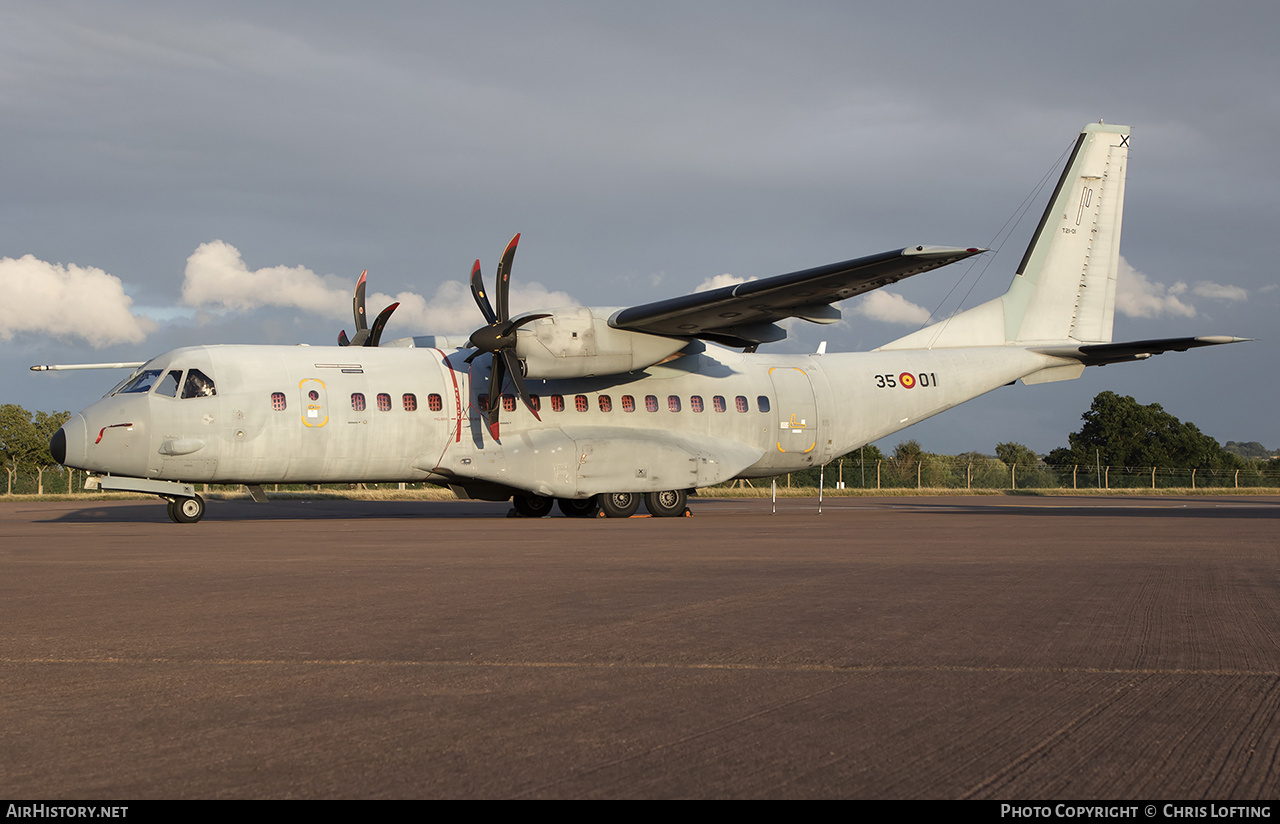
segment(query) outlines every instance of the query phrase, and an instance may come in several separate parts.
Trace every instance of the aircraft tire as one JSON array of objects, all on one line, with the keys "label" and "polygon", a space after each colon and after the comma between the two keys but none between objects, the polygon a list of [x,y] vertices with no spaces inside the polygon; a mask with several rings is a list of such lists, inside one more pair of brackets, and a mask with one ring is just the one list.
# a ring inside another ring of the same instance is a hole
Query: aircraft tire
[{"label": "aircraft tire", "polygon": [[514,495],[512,501],[516,512],[520,517],[535,518],[542,518],[550,514],[553,503],[553,499],[546,497],[531,495]]},{"label": "aircraft tire", "polygon": [[636,513],[641,502],[641,494],[631,492],[623,492],[621,493],[606,493],[598,495],[599,506],[607,518],[628,518]]},{"label": "aircraft tire", "polygon": [[646,508],[653,517],[678,517],[684,515],[687,499],[687,492],[682,489],[646,493],[644,497]]},{"label": "aircraft tire", "polygon": [[177,501],[174,499],[167,499],[167,513],[170,520],[175,523],[179,523],[177,512]]},{"label": "aircraft tire", "polygon": [[205,501],[197,495],[193,497],[185,497],[177,499],[170,505],[175,521],[179,523],[194,523],[200,521],[204,516],[206,509]]},{"label": "aircraft tire", "polygon": [[557,504],[561,511],[566,517],[577,518],[589,518],[595,515],[598,505],[597,497],[593,497],[585,499],[557,499]]}]

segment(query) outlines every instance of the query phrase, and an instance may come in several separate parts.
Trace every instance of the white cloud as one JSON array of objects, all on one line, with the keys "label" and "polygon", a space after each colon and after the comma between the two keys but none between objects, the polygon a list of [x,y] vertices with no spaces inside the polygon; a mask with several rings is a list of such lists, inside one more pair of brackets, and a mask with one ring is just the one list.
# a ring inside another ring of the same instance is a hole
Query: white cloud
[{"label": "white cloud", "polygon": [[694,293],[704,292],[728,286],[732,286],[751,281],[757,280],[757,277],[745,278],[740,277],[727,273],[708,278],[700,283],[695,289]]},{"label": "white cloud", "polygon": [[19,333],[30,332],[52,335],[61,338],[82,338],[96,349],[118,343],[139,343],[156,327],[155,322],[132,312],[132,299],[126,295],[121,280],[98,268],[48,263],[29,254],[17,259],[0,257],[0,292],[7,297],[0,304],[0,339],[11,340]]},{"label": "white cloud", "polygon": [[1243,301],[1248,299],[1248,291],[1240,287],[1216,283],[1211,281],[1199,281],[1192,289],[1193,293],[1202,297],[1225,300]]},{"label": "white cloud", "polygon": [[[395,332],[391,337],[413,334],[462,334],[472,332],[483,324],[483,319],[467,285],[459,281],[446,281],[438,287],[430,301],[415,293],[401,292],[393,297],[378,293],[368,297],[369,311],[374,314],[393,301],[401,302],[391,321],[404,332]],[[512,287],[510,293],[511,317],[515,317],[526,312],[579,306],[578,302],[566,293],[548,290],[539,283],[531,283]]]},{"label": "white cloud", "polygon": [[929,320],[930,312],[925,308],[910,301],[898,294],[885,291],[881,289],[865,294],[853,312],[873,320],[890,323],[913,326],[921,325]]},{"label": "white cloud", "polygon": [[1180,297],[1188,292],[1188,285],[1181,281],[1167,287],[1135,269],[1121,256],[1119,260],[1119,268],[1116,301],[1116,309],[1129,317],[1150,318],[1166,314],[1194,317],[1196,313],[1194,306],[1184,302]]},{"label": "white cloud", "polygon": [[350,314],[351,286],[345,287],[333,276],[325,278],[302,266],[291,267],[279,266],[250,270],[242,259],[239,250],[220,239],[200,245],[188,259],[182,293],[182,302],[189,305],[244,311],[264,306],[293,307],[316,314],[338,317]]},{"label": "white cloud", "polygon": [[[334,275],[321,276],[303,266],[279,266],[250,270],[236,248],[218,239],[201,245],[188,259],[181,301],[189,305],[242,312],[262,307],[293,308],[344,322],[351,333],[351,301],[356,279],[345,280]],[[484,323],[467,284],[460,280],[441,283],[431,300],[408,290],[393,296],[376,291],[368,292],[366,301],[370,319],[392,302],[400,303],[389,324],[389,337],[413,334],[467,334]],[[533,310],[575,306],[579,303],[564,292],[553,292],[535,282],[513,286],[510,295],[512,316]]]}]

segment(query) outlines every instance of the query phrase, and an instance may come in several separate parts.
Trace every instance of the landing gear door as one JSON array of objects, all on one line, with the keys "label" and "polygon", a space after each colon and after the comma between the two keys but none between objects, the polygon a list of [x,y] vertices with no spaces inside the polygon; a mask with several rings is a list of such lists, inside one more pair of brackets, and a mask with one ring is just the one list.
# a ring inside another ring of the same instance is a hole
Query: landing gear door
[{"label": "landing gear door", "polygon": [[775,418],[775,443],[778,452],[808,454],[814,452],[819,436],[816,403],[811,382],[806,372],[797,367],[773,367],[769,373],[776,395]]},{"label": "landing gear door", "polygon": [[300,407],[302,411],[302,422],[306,427],[315,428],[323,427],[327,424],[329,417],[326,388],[324,382],[317,379],[302,379],[299,384],[300,394]]}]

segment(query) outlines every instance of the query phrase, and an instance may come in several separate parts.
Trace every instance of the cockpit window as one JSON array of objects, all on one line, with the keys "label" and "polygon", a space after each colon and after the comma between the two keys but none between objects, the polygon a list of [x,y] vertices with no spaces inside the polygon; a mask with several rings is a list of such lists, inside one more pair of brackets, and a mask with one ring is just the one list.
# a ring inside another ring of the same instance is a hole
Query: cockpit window
[{"label": "cockpit window", "polygon": [[145,370],[135,377],[120,390],[120,393],[145,393],[151,389],[155,383],[157,378],[162,374],[162,370],[156,369]]},{"label": "cockpit window", "polygon": [[181,383],[182,374],[181,370],[174,370],[168,372],[158,383],[155,390],[156,394],[162,395],[173,398],[177,396],[178,389]]},{"label": "cockpit window", "polygon": [[181,397],[185,399],[199,397],[212,396],[217,394],[213,380],[197,369],[190,369],[187,374]]},{"label": "cockpit window", "polygon": [[142,369],[137,369],[116,384],[104,397],[109,397],[118,393],[141,373]]}]

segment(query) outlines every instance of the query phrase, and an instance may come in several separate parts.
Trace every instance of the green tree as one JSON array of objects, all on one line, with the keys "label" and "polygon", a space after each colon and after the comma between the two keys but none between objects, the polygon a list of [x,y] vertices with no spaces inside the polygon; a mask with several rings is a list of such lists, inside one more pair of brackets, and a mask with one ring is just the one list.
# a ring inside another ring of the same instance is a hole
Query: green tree
[{"label": "green tree", "polygon": [[923,449],[917,440],[912,439],[900,443],[895,446],[891,460],[900,469],[912,469],[923,453]]},{"label": "green tree", "polygon": [[0,408],[0,458],[8,469],[25,469],[50,466],[55,463],[49,451],[49,439],[70,417],[70,412],[37,412],[33,414],[17,404],[2,404]]},{"label": "green tree", "polygon": [[1070,448],[1054,449],[1046,458],[1052,465],[1093,464],[1099,460],[1103,465],[1127,467],[1235,468],[1244,464],[1240,458],[1227,452],[1212,438],[1204,434],[1192,423],[1180,421],[1157,404],[1140,405],[1131,397],[1105,391],[1096,396],[1089,410],[1083,414],[1084,424],[1079,432],[1069,435]]},{"label": "green tree", "polygon": [[996,445],[995,452],[998,459],[1008,466],[1016,465],[1021,466],[1034,467],[1038,465],[1040,459],[1028,446],[1015,442],[1004,442]]}]

